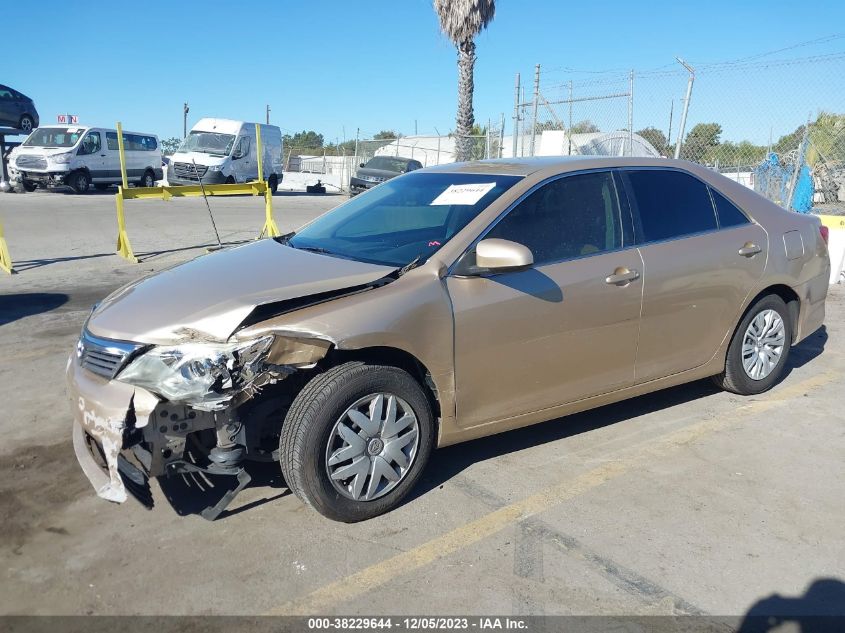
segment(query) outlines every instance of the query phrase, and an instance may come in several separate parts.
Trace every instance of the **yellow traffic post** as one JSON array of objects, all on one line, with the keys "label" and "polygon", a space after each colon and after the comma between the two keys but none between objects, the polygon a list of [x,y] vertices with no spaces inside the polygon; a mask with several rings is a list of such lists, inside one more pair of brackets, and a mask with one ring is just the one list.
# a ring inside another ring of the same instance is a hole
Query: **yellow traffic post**
[{"label": "yellow traffic post", "polygon": [[13,267],[11,257],[4,235],[2,222],[0,225],[0,269],[9,274],[15,274],[16,272]]},{"label": "yellow traffic post", "polygon": [[263,236],[274,237],[281,235],[273,217],[272,200],[273,193],[270,188],[264,180],[263,171],[263,150],[261,141],[260,124],[256,124],[256,143],[258,176],[258,182],[265,185],[264,193],[265,203],[265,223],[260,234],[259,238]]},{"label": "yellow traffic post", "polygon": [[123,189],[128,189],[128,183],[126,166],[124,142],[122,131],[122,126],[120,122],[116,122],[116,127],[120,164]]}]

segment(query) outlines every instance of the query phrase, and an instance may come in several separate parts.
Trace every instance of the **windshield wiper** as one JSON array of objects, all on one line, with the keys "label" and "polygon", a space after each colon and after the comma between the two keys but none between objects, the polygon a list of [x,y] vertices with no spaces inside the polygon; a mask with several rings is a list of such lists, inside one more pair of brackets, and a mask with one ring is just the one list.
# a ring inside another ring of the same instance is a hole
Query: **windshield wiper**
[{"label": "windshield wiper", "polygon": [[422,254],[420,254],[410,262],[404,266],[397,270],[397,276],[401,276],[418,266],[420,261],[422,258]]}]

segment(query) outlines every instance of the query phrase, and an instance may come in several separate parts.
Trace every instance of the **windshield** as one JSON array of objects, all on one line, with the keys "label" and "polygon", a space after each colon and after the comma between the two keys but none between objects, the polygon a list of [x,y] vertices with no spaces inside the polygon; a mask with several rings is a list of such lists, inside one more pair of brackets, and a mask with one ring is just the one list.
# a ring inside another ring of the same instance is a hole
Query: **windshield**
[{"label": "windshield", "polygon": [[38,128],[23,142],[22,146],[49,147],[73,147],[85,132],[85,128],[69,127],[71,128],[56,128],[48,127],[46,128]]},{"label": "windshield", "polygon": [[395,267],[405,266],[418,258],[426,260],[491,203],[522,178],[516,176],[413,172],[407,175],[388,181],[360,195],[319,218],[289,239],[287,243],[295,248],[310,249],[336,256]]},{"label": "windshield", "polygon": [[379,156],[371,159],[365,164],[364,168],[382,170],[400,173],[405,173],[408,168],[408,161],[407,159]]},{"label": "windshield", "polygon": [[180,152],[196,152],[224,156],[228,156],[232,148],[235,139],[235,135],[192,130],[184,140],[179,149]]}]

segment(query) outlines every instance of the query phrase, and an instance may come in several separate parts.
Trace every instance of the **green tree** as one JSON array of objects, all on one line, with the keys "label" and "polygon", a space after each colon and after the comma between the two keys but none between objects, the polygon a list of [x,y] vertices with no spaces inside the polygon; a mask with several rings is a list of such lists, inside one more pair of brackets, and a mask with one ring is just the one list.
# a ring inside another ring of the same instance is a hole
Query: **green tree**
[{"label": "green tree", "polygon": [[177,151],[182,142],[179,138],[175,137],[171,137],[166,139],[162,139],[160,143],[162,154],[167,155],[171,155]]},{"label": "green tree", "polygon": [[668,143],[666,137],[662,131],[654,127],[647,127],[635,132],[640,136],[649,142],[658,152],[662,156],[667,156]]},{"label": "green tree", "polygon": [[495,13],[495,0],[434,0],[434,8],[439,20],[441,30],[456,46],[458,54],[458,104],[456,120],[456,160],[461,161],[467,160],[472,152],[473,141],[469,136],[474,123],[473,101],[474,83],[474,65],[476,57],[475,37],[492,21]]},{"label": "green tree", "polygon": [[693,127],[687,136],[681,150],[681,158],[695,162],[708,163],[715,161],[715,149],[719,144],[722,131],[721,125],[717,123],[700,123]]},{"label": "green tree", "polygon": [[399,135],[395,131],[391,130],[382,130],[373,136],[373,139],[378,140],[391,140],[399,138]]},{"label": "green tree", "polygon": [[587,133],[596,133],[601,131],[598,126],[588,119],[572,124],[572,134]]},{"label": "green tree", "polygon": [[291,148],[318,150],[322,150],[324,143],[324,136],[312,130],[308,131],[303,130],[302,132],[298,132],[293,135],[284,135],[283,140],[286,147]]}]

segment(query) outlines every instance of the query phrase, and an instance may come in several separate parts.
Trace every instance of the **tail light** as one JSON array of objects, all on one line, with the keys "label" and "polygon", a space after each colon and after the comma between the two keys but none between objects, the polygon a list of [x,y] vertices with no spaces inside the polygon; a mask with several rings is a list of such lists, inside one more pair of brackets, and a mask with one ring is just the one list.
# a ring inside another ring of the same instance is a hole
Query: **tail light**
[{"label": "tail light", "polygon": [[824,225],[820,225],[819,227],[819,231],[821,236],[827,246],[829,243],[829,229],[828,227]]}]

